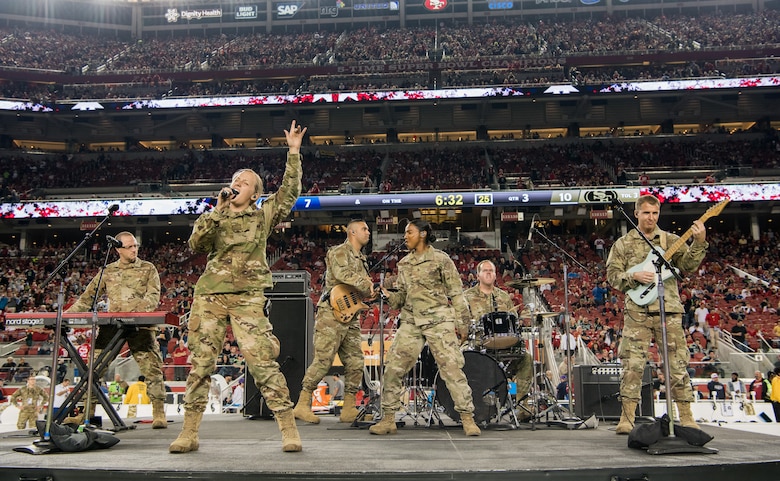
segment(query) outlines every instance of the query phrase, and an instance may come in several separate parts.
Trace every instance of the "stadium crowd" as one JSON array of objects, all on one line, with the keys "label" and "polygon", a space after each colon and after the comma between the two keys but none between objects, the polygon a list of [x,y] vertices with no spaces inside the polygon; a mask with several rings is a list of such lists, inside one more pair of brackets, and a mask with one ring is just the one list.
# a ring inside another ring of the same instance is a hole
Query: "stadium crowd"
[{"label": "stadium crowd", "polygon": [[[383,192],[440,189],[492,188],[507,189],[551,185],[626,185],[638,181],[637,172],[662,169],[680,170],[680,178],[691,176],[684,169],[692,167],[707,169],[720,181],[726,169],[741,167],[772,169],[780,166],[780,140],[777,136],[741,138],[736,134],[716,141],[704,135],[693,139],[644,139],[628,142],[614,140],[562,143],[551,142],[536,146],[502,147],[496,146],[472,147],[422,144],[416,149],[380,150],[368,147],[350,150],[318,145],[305,152],[303,189],[312,193],[342,193],[366,189]],[[0,154],[0,198],[6,201],[42,199],[46,196],[45,189],[60,189],[158,184],[164,186],[172,182],[225,182],[238,168],[250,166],[262,175],[267,191],[274,192],[283,172],[283,157],[275,151],[232,151],[186,149],[180,152],[154,152],[120,153],[116,152],[36,155]],[[685,180],[704,183],[704,178]]]},{"label": "stadium crowd", "polygon": [[[560,63],[538,68],[525,66],[527,59],[606,54],[629,51],[658,52],[694,51],[704,49],[728,49],[778,44],[780,16],[774,9],[759,13],[739,14],[714,13],[697,16],[694,22],[689,16],[660,17],[648,20],[637,18],[611,18],[563,21],[541,20],[533,22],[519,20],[484,24],[385,29],[370,27],[338,32],[199,36],[129,40],[75,35],[54,31],[32,32],[0,27],[0,67],[51,71],[76,71],[71,85],[0,81],[0,96],[50,103],[65,99],[158,98],[172,96],[205,96],[268,93],[310,93],[351,90],[432,88],[426,73],[355,75],[301,77],[294,80],[229,80],[205,82],[171,81],[165,72],[306,66],[346,65],[393,61],[422,61],[430,58],[436,45],[447,62],[503,58],[508,66],[495,70],[444,70],[439,87],[510,86],[544,85],[555,82],[598,83],[631,80],[751,75],[778,73],[780,65],[775,58],[736,59],[726,51],[721,61],[692,61],[685,64],[573,68]],[[101,84],[100,75],[108,73],[130,74],[134,80],[125,83]]]}]

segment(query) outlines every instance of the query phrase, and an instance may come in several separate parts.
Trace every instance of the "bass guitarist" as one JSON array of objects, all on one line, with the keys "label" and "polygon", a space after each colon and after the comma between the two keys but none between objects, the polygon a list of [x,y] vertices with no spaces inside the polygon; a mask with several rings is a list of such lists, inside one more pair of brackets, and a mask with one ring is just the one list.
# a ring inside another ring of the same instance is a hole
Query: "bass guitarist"
[{"label": "bass guitarist", "polygon": [[[681,425],[698,428],[691,410],[690,403],[693,399],[689,376],[686,370],[689,360],[689,355],[682,326],[683,307],[681,303],[676,279],[672,276],[664,281],[667,334],[667,345],[663,347],[658,298],[644,305],[637,304],[629,295],[625,296],[623,337],[619,349],[619,356],[624,367],[620,389],[622,411],[620,420],[616,430],[616,434],[628,434],[633,428],[637,406],[641,400],[642,375],[648,359],[648,349],[653,338],[662,349],[667,347],[670,366],[671,394],[677,405]],[[624,292],[643,286],[651,287],[656,282],[656,274],[650,261],[650,269],[635,269],[651,254],[649,246],[636,230],[631,230],[615,242],[610,251],[607,262],[607,278],[612,286]],[[652,195],[643,195],[637,199],[634,211],[639,229],[644,236],[663,251],[680,239],[677,235],[661,230],[657,225],[660,212],[660,201]],[[691,246],[683,245],[668,258],[673,266],[685,272],[693,272],[705,257],[707,247],[705,226],[701,220],[695,220],[690,230],[693,240]]]},{"label": "bass guitarist", "polygon": [[316,425],[321,420],[311,411],[312,393],[331,367],[337,353],[345,369],[345,385],[343,406],[340,416],[340,422],[353,422],[359,413],[356,407],[356,394],[362,382],[364,364],[359,319],[359,314],[365,307],[361,299],[375,297],[376,292],[368,272],[366,258],[361,250],[370,240],[370,230],[364,220],[351,220],[347,226],[347,237],[344,243],[330,248],[326,256],[326,268],[324,294],[318,305],[314,333],[314,357],[303,378],[301,391],[293,413],[296,418]]}]

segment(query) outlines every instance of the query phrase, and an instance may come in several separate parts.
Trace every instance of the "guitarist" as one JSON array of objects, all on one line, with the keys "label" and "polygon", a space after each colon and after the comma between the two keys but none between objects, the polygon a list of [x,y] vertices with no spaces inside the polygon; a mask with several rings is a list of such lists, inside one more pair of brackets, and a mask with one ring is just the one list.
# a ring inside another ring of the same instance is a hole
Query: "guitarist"
[{"label": "guitarist", "polygon": [[[652,339],[661,344],[662,337],[658,299],[644,306],[636,305],[629,296],[625,296],[623,339],[619,348],[619,356],[624,367],[620,389],[622,411],[620,420],[616,430],[616,434],[629,434],[634,425],[636,408],[641,399],[642,375],[648,359],[648,349]],[[676,280],[673,276],[664,281],[669,366],[671,378],[671,395],[676,402],[681,424],[688,427],[698,428],[691,410],[690,403],[693,399],[689,376],[686,369],[689,361],[689,355],[682,326],[683,309]],[[628,271],[633,267],[644,262],[651,250],[636,230],[631,230],[615,242],[610,251],[607,262],[607,279],[612,286],[624,292],[643,284],[650,285],[656,281],[655,269]],[[643,195],[637,199],[634,211],[639,229],[652,243],[664,250],[680,237],[662,230],[657,225],[660,212],[660,201],[652,195]],[[681,271],[690,272],[695,271],[705,256],[708,245],[705,239],[706,231],[702,221],[696,220],[691,228],[693,243],[689,246],[684,246],[672,255],[670,263]]]},{"label": "guitarist", "polygon": [[340,416],[340,422],[353,422],[358,414],[356,407],[356,394],[362,382],[364,363],[358,310],[345,319],[336,315],[330,301],[335,286],[348,286],[357,293],[360,299],[374,297],[376,293],[367,268],[366,258],[361,249],[369,243],[370,231],[365,220],[351,220],[347,226],[347,237],[344,243],[330,248],[326,256],[326,268],[324,294],[318,304],[314,332],[314,357],[303,378],[301,391],[294,412],[295,418],[311,423],[317,424],[321,420],[311,411],[312,393],[331,367],[336,353],[345,367],[345,383],[343,407]]}]

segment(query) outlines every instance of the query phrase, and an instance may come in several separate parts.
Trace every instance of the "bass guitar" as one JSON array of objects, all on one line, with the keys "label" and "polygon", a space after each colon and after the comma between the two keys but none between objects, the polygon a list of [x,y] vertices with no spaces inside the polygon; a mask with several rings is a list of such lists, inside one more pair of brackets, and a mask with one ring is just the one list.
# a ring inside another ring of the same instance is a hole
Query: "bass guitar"
[{"label": "bass guitar", "polygon": [[[656,281],[646,284],[642,284],[625,292],[635,304],[641,306],[649,304],[656,300],[658,296]],[[656,248],[662,253],[665,260],[669,261],[672,257],[680,248],[684,246],[692,234],[692,228],[689,228],[684,234],[665,251],[661,247]],[[628,270],[629,273],[644,271],[655,272],[655,263],[657,256],[654,251],[650,251],[644,261]],[[730,201],[728,198],[709,208],[699,219],[703,223],[710,218],[718,216]],[[664,266],[661,273],[662,282],[673,276],[673,273]]]},{"label": "bass guitar", "polygon": [[346,284],[338,284],[331,289],[330,296],[330,304],[333,309],[336,319],[342,323],[349,323],[354,316],[358,313],[369,309],[368,305],[364,303],[354,288]]}]

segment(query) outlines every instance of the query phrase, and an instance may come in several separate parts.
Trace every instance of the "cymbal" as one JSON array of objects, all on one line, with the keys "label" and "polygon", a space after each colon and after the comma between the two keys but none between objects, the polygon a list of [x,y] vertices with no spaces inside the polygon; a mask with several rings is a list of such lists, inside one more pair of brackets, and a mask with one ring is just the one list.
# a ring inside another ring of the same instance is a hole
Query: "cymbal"
[{"label": "cymbal", "polygon": [[538,286],[555,283],[555,279],[551,278],[525,278],[521,279],[513,280],[506,282],[506,285],[513,288],[520,289],[527,287]]},{"label": "cymbal", "polygon": [[539,312],[533,313],[525,309],[521,312],[520,317],[526,319],[534,319],[538,317],[545,318],[551,318],[556,317],[562,314],[561,312]]}]

